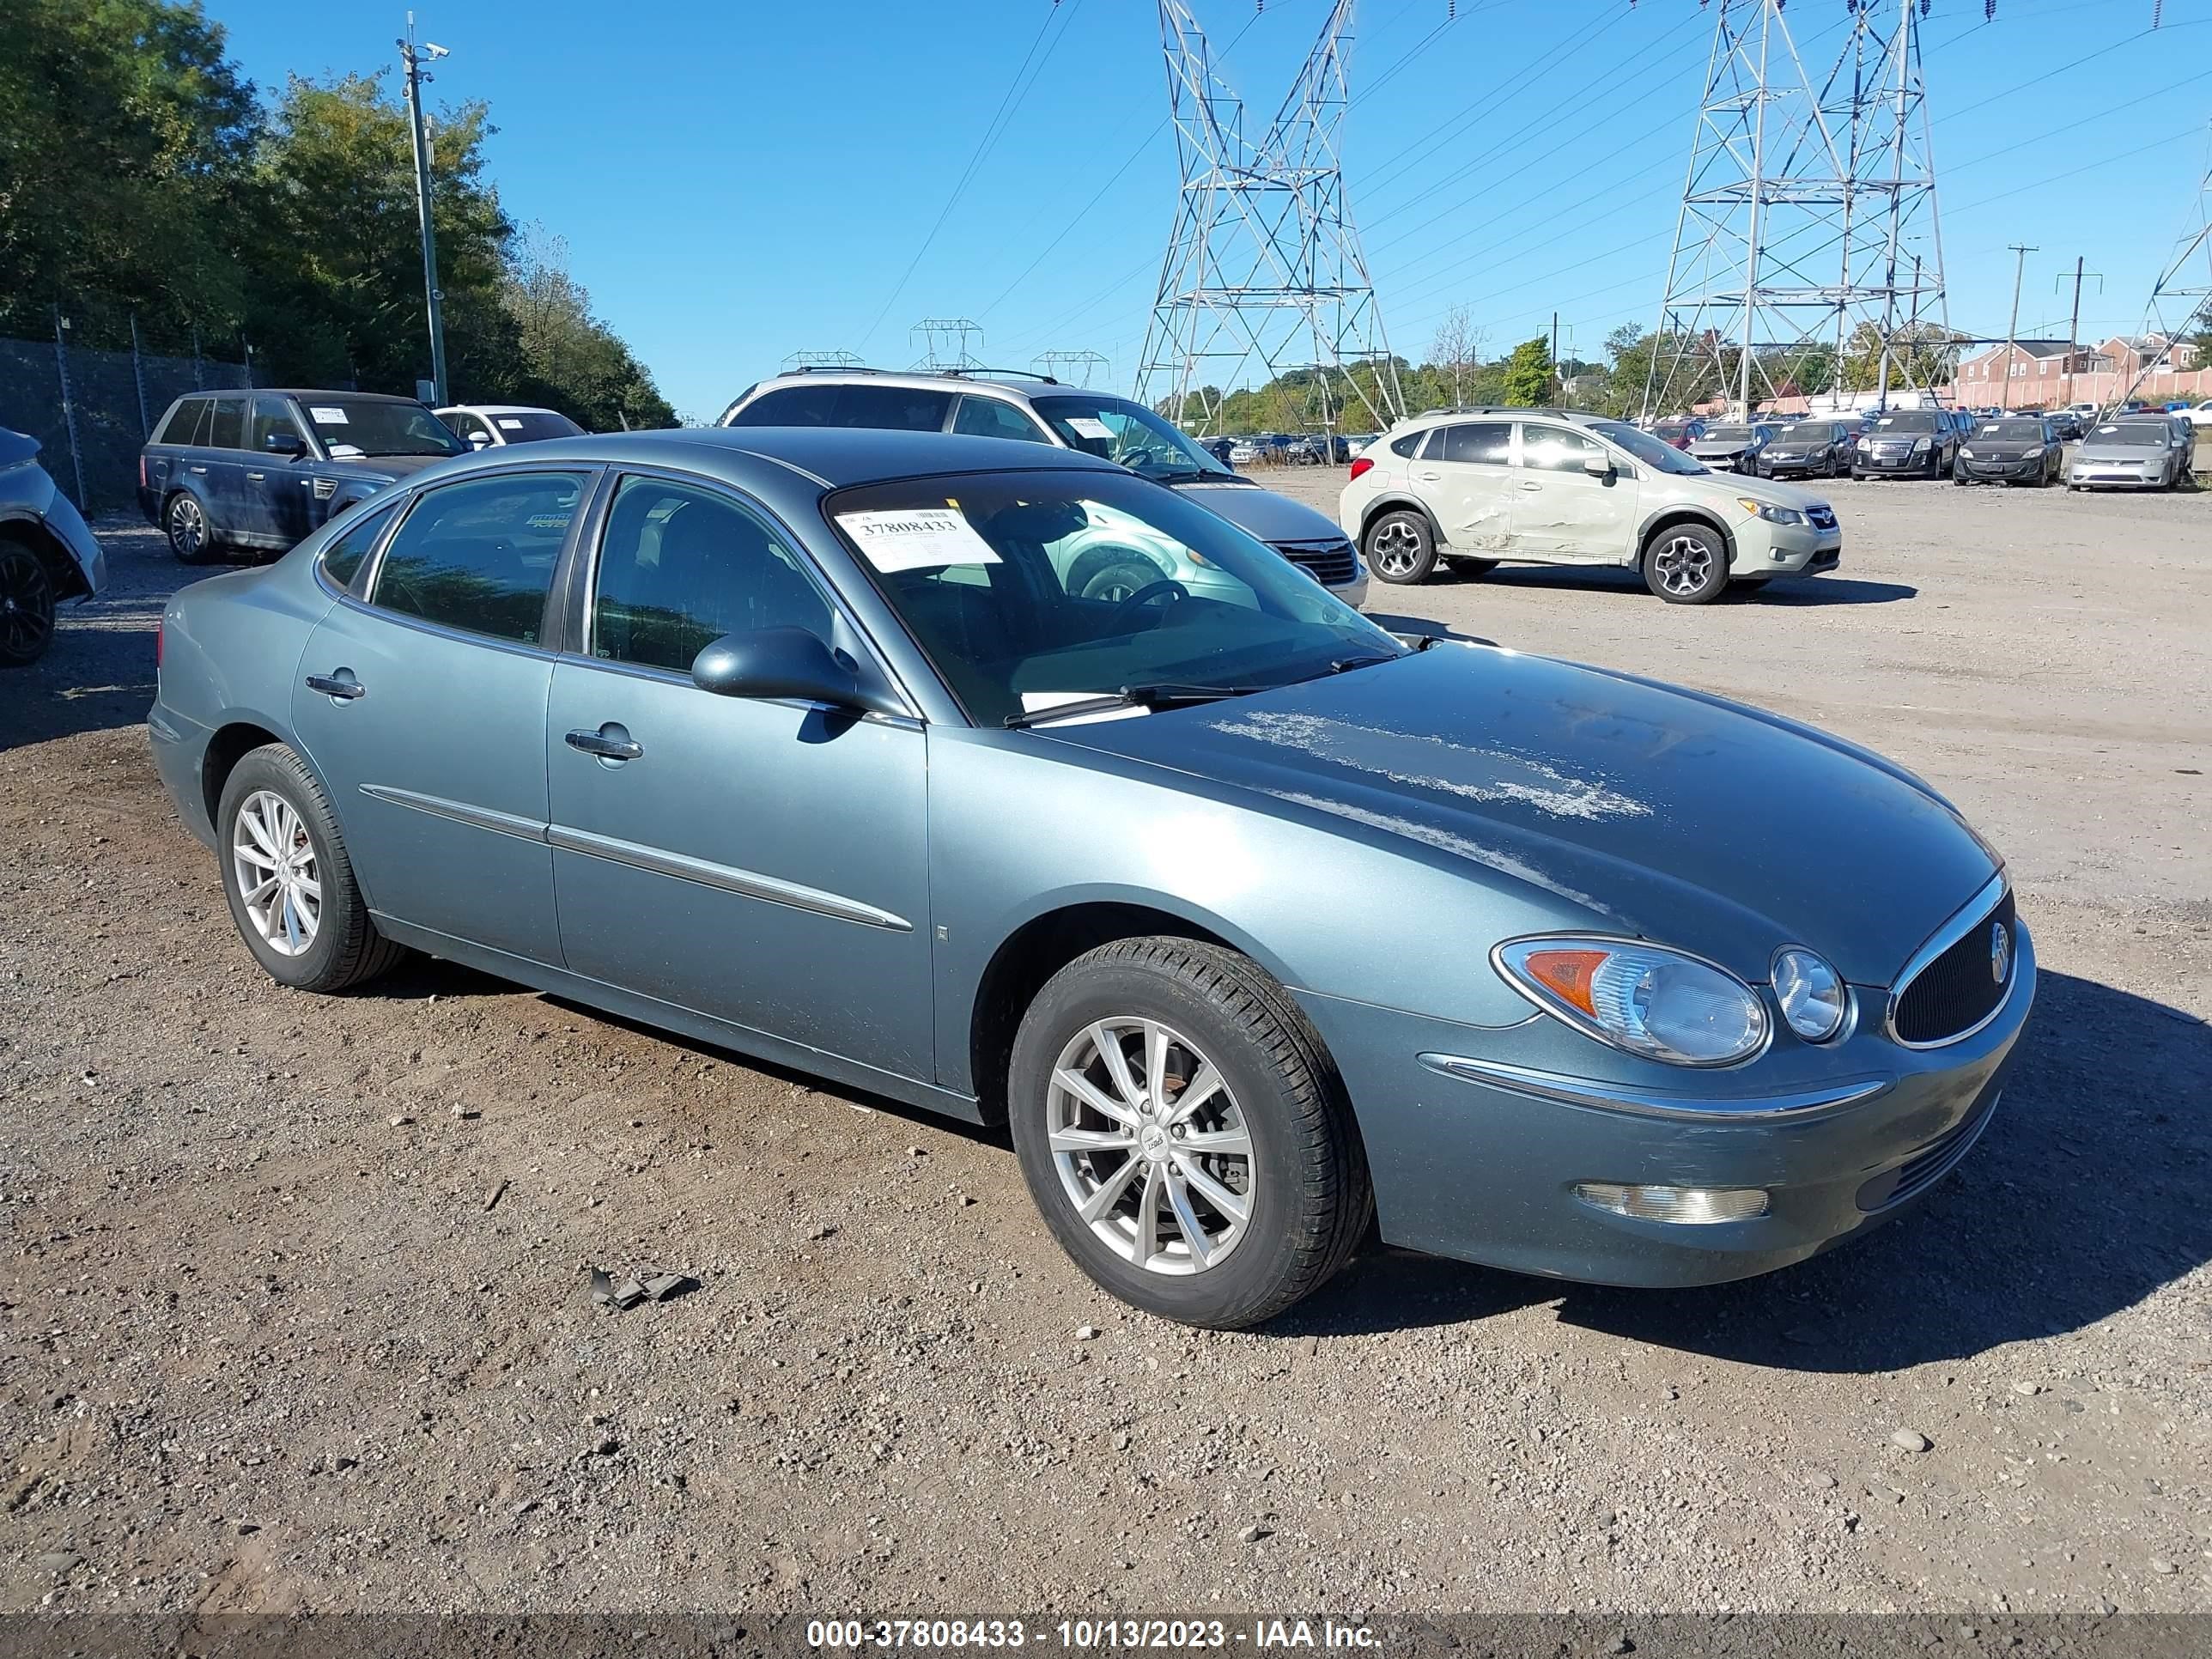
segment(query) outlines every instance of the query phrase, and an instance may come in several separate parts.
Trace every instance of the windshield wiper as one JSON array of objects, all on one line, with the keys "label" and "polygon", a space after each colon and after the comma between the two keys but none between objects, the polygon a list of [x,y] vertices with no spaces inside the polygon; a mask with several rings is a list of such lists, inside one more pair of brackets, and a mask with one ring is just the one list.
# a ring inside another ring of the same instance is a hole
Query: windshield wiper
[{"label": "windshield wiper", "polygon": [[1335,675],[1396,660],[1404,653],[1366,653],[1334,660],[1328,665],[1329,674]]},{"label": "windshield wiper", "polygon": [[1152,481],[1170,485],[1185,482],[1234,483],[1249,482],[1233,472],[1221,472],[1200,468],[1147,473],[1144,475]]},{"label": "windshield wiper", "polygon": [[1003,722],[1007,728],[1024,728],[1053,720],[1133,707],[1151,710],[1194,705],[1254,694],[1271,688],[1258,686],[1214,686],[1158,684],[1127,686],[1112,692],[1011,714]]}]

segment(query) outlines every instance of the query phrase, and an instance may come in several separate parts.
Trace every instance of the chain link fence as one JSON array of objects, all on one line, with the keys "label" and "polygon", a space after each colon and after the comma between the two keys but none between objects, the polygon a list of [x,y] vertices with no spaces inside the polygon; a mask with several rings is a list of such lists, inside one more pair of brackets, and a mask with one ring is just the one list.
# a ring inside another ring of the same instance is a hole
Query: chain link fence
[{"label": "chain link fence", "polygon": [[157,337],[145,338],[135,313],[89,306],[80,310],[52,307],[38,335],[27,327],[40,319],[17,307],[0,319],[0,424],[38,438],[44,449],[40,459],[63,490],[88,515],[135,508],[138,454],[154,424],[176,397],[195,390],[252,386],[252,348],[234,337],[205,341],[190,326],[148,331]]}]

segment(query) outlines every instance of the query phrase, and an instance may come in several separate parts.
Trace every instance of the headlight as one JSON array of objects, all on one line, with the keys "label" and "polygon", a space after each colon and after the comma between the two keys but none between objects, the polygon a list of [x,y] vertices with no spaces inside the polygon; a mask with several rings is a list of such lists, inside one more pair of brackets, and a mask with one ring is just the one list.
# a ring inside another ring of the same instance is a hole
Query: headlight
[{"label": "headlight", "polygon": [[1975,458],[1975,453],[1971,447],[1962,447],[1959,452],[1960,459],[1971,459]]},{"label": "headlight", "polygon": [[1810,951],[1791,946],[1777,953],[1772,964],[1773,988],[1785,1021],[1797,1036],[1810,1042],[1823,1042],[1836,1035],[1845,1020],[1846,993],[1839,975],[1823,959]]},{"label": "headlight", "polygon": [[1768,1037],[1767,1015],[1759,998],[1741,981],[1711,964],[1676,951],[1634,941],[1571,937],[1522,939],[1501,945],[1492,951],[1493,963],[1506,980],[1543,1010],[1583,1032],[1627,1053],[1673,1064],[1705,1066],[1730,1064],[1755,1054]]},{"label": "headlight", "polygon": [[1913,452],[1917,453],[1929,449],[1932,444],[1932,439],[1924,436],[1917,440],[1913,446]]},{"label": "headlight", "polygon": [[1803,514],[1796,510],[1763,502],[1753,498],[1738,498],[1739,504],[1747,514],[1769,522],[1780,525],[1802,525],[1808,522]]}]

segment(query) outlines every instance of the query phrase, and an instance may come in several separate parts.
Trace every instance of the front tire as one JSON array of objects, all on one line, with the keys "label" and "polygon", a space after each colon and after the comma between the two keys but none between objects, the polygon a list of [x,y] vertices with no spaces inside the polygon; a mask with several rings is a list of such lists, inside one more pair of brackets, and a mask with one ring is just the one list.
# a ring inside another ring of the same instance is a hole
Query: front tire
[{"label": "front tire", "polygon": [[26,667],[43,655],[52,641],[55,625],[56,592],[52,577],[35,551],[18,542],[0,539],[0,667]]},{"label": "front tire", "polygon": [[1717,532],[1697,524],[1686,523],[1668,526],[1655,533],[1646,547],[1643,564],[1648,588],[1669,604],[1701,605],[1715,601],[1729,585],[1727,553]]},{"label": "front tire", "polygon": [[1373,1212],[1368,1169],[1340,1079],[1310,1024],[1283,989],[1248,959],[1219,946],[1158,936],[1114,941],[1076,959],[1048,982],[1027,1010],[1014,1045],[1009,1074],[1010,1129],[1030,1192],[1062,1249],[1102,1288],[1140,1309],[1189,1325],[1231,1330],[1262,1323],[1319,1288],[1350,1258]]},{"label": "front tire", "polygon": [[213,555],[215,544],[213,530],[199,501],[187,492],[180,492],[172,496],[163,514],[163,526],[173,553],[179,563],[189,565],[205,563]]},{"label": "front tire", "polygon": [[1368,528],[1364,551],[1369,568],[1380,580],[1395,585],[1413,585],[1425,580],[1434,569],[1437,558],[1433,533],[1424,514],[1407,509],[1385,513]]},{"label": "front tire", "polygon": [[256,960],[272,978],[292,988],[325,994],[351,988],[389,969],[405,952],[377,932],[355,878],[334,814],[319,782],[292,749],[273,743],[246,753],[226,779],[217,811],[218,856],[225,892],[234,922]]}]

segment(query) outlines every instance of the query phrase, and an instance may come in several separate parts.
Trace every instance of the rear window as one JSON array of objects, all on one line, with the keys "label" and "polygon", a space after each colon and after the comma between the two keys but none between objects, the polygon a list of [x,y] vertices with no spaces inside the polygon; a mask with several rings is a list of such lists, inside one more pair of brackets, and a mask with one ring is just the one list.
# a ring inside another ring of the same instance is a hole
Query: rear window
[{"label": "rear window", "polygon": [[177,403],[149,441],[153,444],[188,445],[191,442],[197,424],[206,410],[208,399],[186,398]]},{"label": "rear window", "polygon": [[800,386],[772,390],[730,416],[727,424],[735,427],[772,426],[820,426],[925,431],[941,431],[951,406],[953,394],[941,390],[860,382],[838,385]]}]

